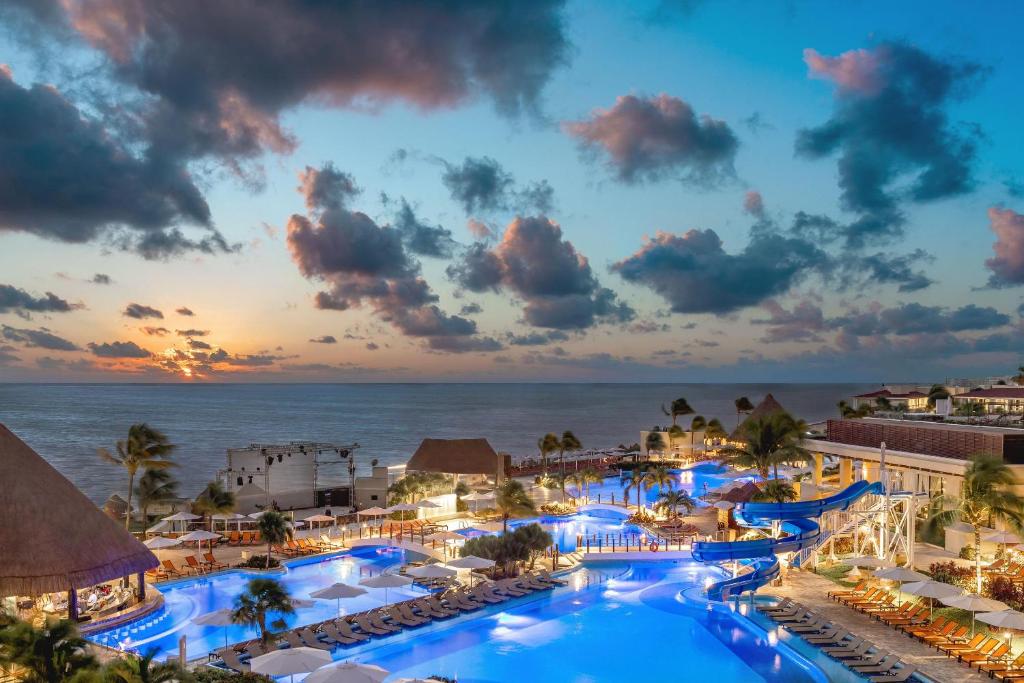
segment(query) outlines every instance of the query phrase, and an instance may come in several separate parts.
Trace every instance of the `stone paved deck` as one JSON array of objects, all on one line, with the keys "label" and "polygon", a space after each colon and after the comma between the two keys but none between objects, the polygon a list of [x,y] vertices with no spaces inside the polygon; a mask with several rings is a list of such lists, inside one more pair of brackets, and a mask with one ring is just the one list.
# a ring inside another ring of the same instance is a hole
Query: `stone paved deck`
[{"label": "stone paved deck", "polygon": [[957,662],[884,624],[845,606],[828,599],[827,592],[838,588],[836,584],[811,572],[790,571],[781,587],[764,587],[758,594],[791,598],[839,623],[853,633],[874,643],[879,647],[897,654],[905,661],[917,666],[918,670],[936,681],[943,683],[979,683],[990,680],[988,676]]}]

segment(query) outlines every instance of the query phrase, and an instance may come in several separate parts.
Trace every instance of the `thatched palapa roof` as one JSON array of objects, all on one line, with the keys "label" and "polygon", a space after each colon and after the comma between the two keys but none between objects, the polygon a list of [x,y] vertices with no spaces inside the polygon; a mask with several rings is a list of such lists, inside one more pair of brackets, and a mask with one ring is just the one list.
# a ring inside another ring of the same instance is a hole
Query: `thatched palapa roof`
[{"label": "thatched palapa roof", "polygon": [[0,596],[31,596],[90,586],[108,580],[144,571],[157,566],[158,562],[153,553],[115,521],[105,514],[68,480],[5,426],[0,423],[0,521]]},{"label": "thatched palapa roof", "polygon": [[495,475],[500,473],[501,459],[485,438],[462,439],[427,439],[423,440],[414,454],[407,464],[409,470],[455,474],[476,474]]},{"label": "thatched palapa roof", "polygon": [[749,421],[759,419],[778,412],[785,412],[783,406],[769,393],[765,397],[732,432],[728,438],[732,441],[743,441],[744,427]]}]

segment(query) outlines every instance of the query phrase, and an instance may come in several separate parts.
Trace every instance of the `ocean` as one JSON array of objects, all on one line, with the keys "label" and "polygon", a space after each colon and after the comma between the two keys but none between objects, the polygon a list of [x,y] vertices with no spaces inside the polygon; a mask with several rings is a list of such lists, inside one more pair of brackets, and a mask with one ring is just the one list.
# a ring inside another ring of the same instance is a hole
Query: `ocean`
[{"label": "ocean", "polygon": [[875,387],[861,384],[474,384],[0,384],[0,420],[98,503],[125,488],[125,472],[100,460],[96,448],[114,449],[116,441],[124,438],[131,423],[146,422],[164,431],[175,445],[180,494],[194,497],[225,464],[225,449],[257,442],[274,443],[303,440],[361,445],[355,453],[360,473],[368,472],[374,458],[381,464],[404,464],[423,438],[486,437],[497,450],[519,455],[535,454],[537,438],[549,431],[573,430],[587,449],[637,443],[640,430],[667,423],[660,406],[683,396],[700,415],[719,418],[728,430],[737,423],[733,399],[746,395],[756,404],[768,392],[793,414],[811,422],[836,415],[836,402]]}]

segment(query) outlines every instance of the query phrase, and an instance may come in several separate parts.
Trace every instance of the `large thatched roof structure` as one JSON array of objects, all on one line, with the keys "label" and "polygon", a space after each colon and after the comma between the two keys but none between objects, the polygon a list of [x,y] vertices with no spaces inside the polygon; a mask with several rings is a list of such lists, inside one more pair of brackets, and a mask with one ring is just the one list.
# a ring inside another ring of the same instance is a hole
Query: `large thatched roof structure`
[{"label": "large thatched roof structure", "polygon": [[68,480],[5,426],[0,423],[0,521],[0,596],[25,595],[31,596],[90,586],[100,582],[144,571],[158,565],[154,554],[115,521],[105,514]]},{"label": "large thatched roof structure", "polygon": [[730,441],[736,442],[744,440],[744,427],[747,423],[767,416],[779,412],[785,412],[783,406],[769,393],[765,397],[732,432],[729,437]]},{"label": "large thatched roof structure", "polygon": [[501,475],[502,460],[485,438],[461,439],[428,439],[423,440],[414,454],[407,464],[409,470],[455,474],[468,474]]}]

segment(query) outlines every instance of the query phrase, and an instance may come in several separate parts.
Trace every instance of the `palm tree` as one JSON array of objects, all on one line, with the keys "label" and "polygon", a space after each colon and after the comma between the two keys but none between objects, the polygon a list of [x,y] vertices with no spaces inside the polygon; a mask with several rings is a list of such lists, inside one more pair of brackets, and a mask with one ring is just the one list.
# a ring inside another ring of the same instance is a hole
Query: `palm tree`
[{"label": "palm tree", "polygon": [[707,420],[701,415],[697,415],[692,418],[690,430],[691,434],[691,454],[695,441],[695,432],[703,430],[707,427]]},{"label": "palm tree", "polygon": [[529,515],[536,511],[534,504],[525,490],[522,483],[514,479],[507,479],[496,489],[495,507],[501,514],[503,522],[503,531],[507,531],[507,523],[512,516]]},{"label": "palm tree", "polygon": [[659,487],[659,489],[672,490],[676,482],[672,475],[669,472],[668,468],[664,466],[657,466],[647,470],[645,475],[647,479],[647,487],[651,488],[655,486]]},{"label": "palm tree", "polygon": [[564,431],[559,443],[559,452],[562,501],[564,504],[565,494],[565,475],[564,456],[565,452],[572,452],[582,448],[582,444],[572,431]]},{"label": "palm tree", "polygon": [[677,417],[694,413],[694,411],[689,404],[686,398],[681,397],[672,401],[669,409],[662,405],[662,410],[664,414],[671,417],[673,426],[676,424]]},{"label": "palm tree", "polygon": [[667,430],[668,436],[668,446],[670,450],[674,450],[674,446],[675,440],[684,434],[686,432],[682,428],[677,425],[673,425]]},{"label": "palm tree", "polygon": [[586,497],[588,501],[590,498],[590,485],[603,483],[604,479],[603,475],[593,467],[587,467],[581,473],[586,489]]},{"label": "palm tree", "polygon": [[725,452],[724,463],[755,468],[763,479],[768,479],[769,471],[773,468],[777,479],[779,463],[806,461],[810,456],[809,452],[799,444],[806,427],[802,420],[797,420],[784,411],[780,411],[768,415],[749,420],[742,425],[743,446],[730,446]]},{"label": "palm tree", "polygon": [[633,469],[630,473],[623,475],[620,480],[620,485],[623,486],[623,493],[624,497],[627,501],[631,492],[635,489],[637,496],[637,501],[638,513],[641,508],[641,494],[643,490],[647,488],[648,479],[646,473],[638,467]]},{"label": "palm tree", "polygon": [[170,661],[164,663],[154,662],[158,649],[152,648],[140,657],[124,657],[115,659],[105,668],[106,678],[110,681],[121,683],[171,683],[177,681],[189,680],[191,676],[178,665]]},{"label": "palm tree", "polygon": [[134,491],[141,511],[144,524],[148,524],[148,510],[150,506],[176,498],[178,483],[167,469],[147,469],[139,479]]},{"label": "palm tree", "polygon": [[841,419],[846,419],[855,416],[856,410],[850,406],[846,400],[840,400],[836,405]]},{"label": "palm tree", "polygon": [[560,440],[556,434],[549,432],[539,439],[537,443],[538,449],[540,451],[542,467],[542,474],[546,477],[548,470],[548,456],[553,453],[558,451],[560,447]]},{"label": "palm tree", "polygon": [[1018,374],[1012,378],[1015,383],[1020,385],[1024,383],[1024,365],[1018,367]]},{"label": "palm tree", "polygon": [[928,405],[933,408],[934,408],[938,399],[946,399],[950,397],[950,394],[944,386],[940,384],[935,384],[928,390]]},{"label": "palm tree", "polygon": [[940,509],[932,513],[928,519],[926,528],[930,532],[935,532],[959,520],[971,526],[974,532],[976,592],[981,593],[982,587],[981,556],[981,531],[984,526],[990,526],[997,522],[1007,523],[1019,530],[1024,528],[1024,497],[1015,492],[1016,478],[1010,469],[998,455],[982,454],[973,457],[971,463],[966,470],[959,498],[945,497],[936,499],[933,504]]},{"label": "palm tree", "polygon": [[103,448],[98,449],[99,456],[105,461],[124,468],[128,473],[127,513],[125,523],[126,529],[130,529],[132,493],[136,474],[139,469],[165,469],[175,465],[167,459],[175,448],[163,433],[143,423],[130,426],[127,440],[118,441],[116,445],[116,456]]},{"label": "palm tree", "polygon": [[654,506],[656,510],[667,510],[672,517],[678,517],[678,508],[682,507],[686,509],[686,513],[690,514],[696,506],[696,503],[685,490],[681,490],[677,491],[673,490],[667,490],[659,493]]},{"label": "palm tree", "polygon": [[759,492],[754,495],[751,499],[760,502],[768,502],[783,503],[795,501],[798,497],[795,489],[787,480],[773,479],[764,483],[760,488]]},{"label": "palm tree", "polygon": [[224,514],[234,511],[236,503],[234,493],[227,491],[218,481],[212,481],[194,502],[193,507],[195,513],[210,517],[209,522],[211,532],[213,521],[212,516],[216,514]]},{"label": "palm tree", "polygon": [[884,411],[892,410],[893,407],[891,401],[887,397],[883,396],[879,396],[875,398],[874,403],[877,409]]},{"label": "palm tree", "polygon": [[712,418],[708,423],[705,429],[705,439],[714,442],[728,437],[728,434],[725,430],[721,422],[716,418]]},{"label": "palm tree", "polygon": [[646,450],[649,459],[652,451],[664,452],[665,444],[664,439],[661,432],[653,431],[648,433],[645,442]]},{"label": "palm tree", "polygon": [[292,537],[292,530],[285,518],[281,513],[271,510],[261,514],[257,520],[257,527],[260,533],[267,544],[266,568],[270,568],[272,546],[283,543]]},{"label": "palm tree", "polygon": [[537,523],[530,523],[522,526],[515,530],[514,534],[518,541],[526,547],[529,553],[529,569],[533,570],[536,560],[540,557],[555,543],[550,533],[543,529],[541,525]]},{"label": "palm tree", "polygon": [[[266,620],[268,612],[278,612],[284,614],[294,614],[294,608],[288,592],[284,585],[274,579],[256,578],[249,581],[245,591],[236,598],[232,618],[235,623],[256,627],[261,641],[265,643],[273,639],[273,634],[268,629]],[[270,623],[271,628],[282,629],[287,625],[282,618]]]},{"label": "palm tree", "polygon": [[0,664],[25,670],[20,679],[30,683],[60,683],[79,673],[97,668],[96,661],[88,650],[88,642],[80,636],[76,625],[71,621],[48,618],[40,629],[27,622],[16,621],[0,630]]},{"label": "palm tree", "polygon": [[748,397],[744,396],[741,396],[734,401],[737,417],[737,426],[739,425],[739,421],[741,413],[749,413],[754,410],[754,406]]}]

